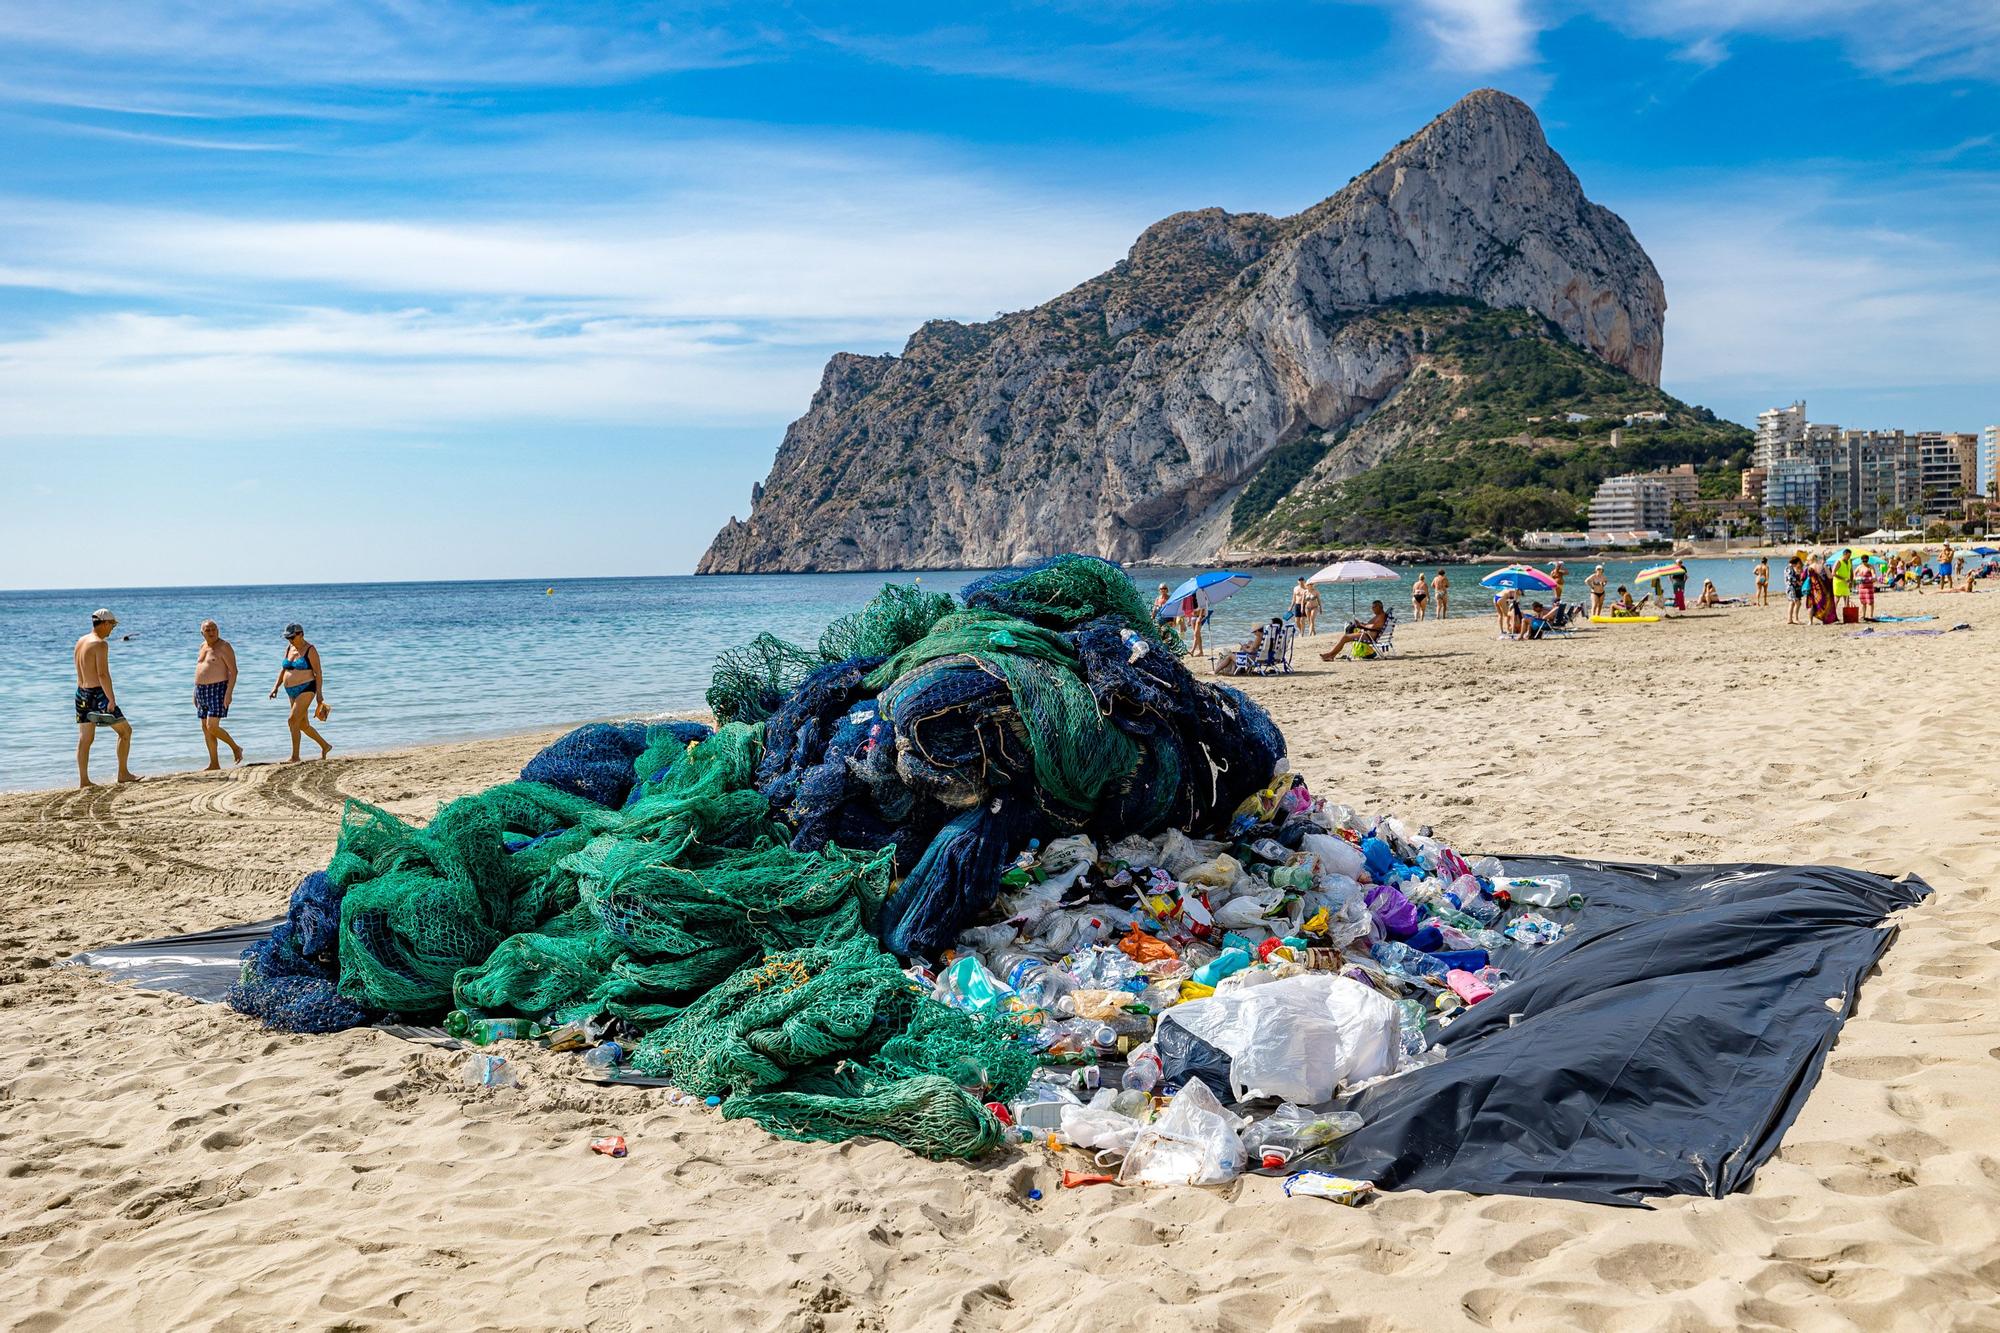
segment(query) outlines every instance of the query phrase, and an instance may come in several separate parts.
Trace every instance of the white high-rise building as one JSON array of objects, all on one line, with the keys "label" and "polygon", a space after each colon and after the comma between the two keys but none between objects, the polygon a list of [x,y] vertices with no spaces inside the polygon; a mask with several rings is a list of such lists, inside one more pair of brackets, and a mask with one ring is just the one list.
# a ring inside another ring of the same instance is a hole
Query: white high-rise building
[{"label": "white high-rise building", "polygon": [[1759,414],[1753,462],[1756,467],[1768,469],[1772,463],[1790,455],[1793,448],[1805,438],[1807,423],[1805,402],[1801,399],[1789,407],[1769,409]]},{"label": "white high-rise building", "polygon": [[[1977,461],[1977,482],[1979,496],[1993,499],[1996,480],[2000,480],[2000,424],[1986,426],[1981,433]],[[1989,518],[1989,531],[1996,525]]]}]

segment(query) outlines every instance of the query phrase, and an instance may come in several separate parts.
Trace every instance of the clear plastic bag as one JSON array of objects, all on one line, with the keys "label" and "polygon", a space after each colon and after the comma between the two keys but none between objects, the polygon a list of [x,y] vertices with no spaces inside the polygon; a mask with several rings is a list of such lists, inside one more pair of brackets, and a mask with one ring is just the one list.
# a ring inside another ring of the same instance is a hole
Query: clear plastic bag
[{"label": "clear plastic bag", "polygon": [[1246,1154],[1237,1130],[1237,1117],[1226,1111],[1205,1084],[1195,1080],[1182,1087],[1156,1122],[1142,1127],[1129,1148],[1118,1177],[1121,1184],[1172,1185],[1176,1184],[1215,1185],[1227,1183],[1243,1172]]},{"label": "clear plastic bag", "polygon": [[1146,1127],[1139,1120],[1112,1110],[1089,1106],[1066,1106],[1062,1108],[1058,1133],[1062,1141],[1076,1147],[1104,1152],[1127,1153]]},{"label": "clear plastic bag", "polygon": [[1399,1037],[1395,1007],[1387,998],[1346,977],[1322,973],[1307,973],[1175,1006],[1160,1018],[1160,1032],[1176,1025],[1228,1055],[1231,1093],[1237,1100],[1266,1095],[1301,1104],[1316,1104],[1330,1099],[1338,1087],[1393,1071]]}]

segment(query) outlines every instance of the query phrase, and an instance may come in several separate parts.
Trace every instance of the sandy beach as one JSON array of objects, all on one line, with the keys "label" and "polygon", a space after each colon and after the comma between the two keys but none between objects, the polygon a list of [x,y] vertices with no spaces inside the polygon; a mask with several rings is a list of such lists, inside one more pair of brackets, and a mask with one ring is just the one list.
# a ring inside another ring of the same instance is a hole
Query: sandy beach
[{"label": "sandy beach", "polygon": [[[1059,1189],[1060,1160],[1037,1148],[967,1164],[928,1162],[885,1144],[797,1145],[641,1091],[580,1084],[572,1057],[528,1052],[520,1089],[480,1090],[459,1083],[455,1056],[363,1030],[320,1038],[272,1033],[221,1007],[129,989],[56,962],[94,944],[207,928],[278,913],[301,873],[325,864],[348,796],[421,817],[443,800],[511,777],[545,737],[520,737],[98,789],[0,796],[0,1159],[0,1299],[12,1327],[773,1329],[2000,1328],[2000,936],[1994,775],[2000,728],[1986,685],[2000,634],[2000,596],[1884,596],[1882,611],[1971,622],[1971,633],[1854,638],[1843,628],[1787,627],[1782,603],[1531,643],[1496,641],[1490,615],[1402,626],[1395,660],[1325,664],[1303,644],[1297,676],[1247,683],[1277,717],[1316,793],[1416,817],[1462,848],[1660,861],[1830,862],[1927,878],[1936,897],[1908,915],[1783,1148],[1745,1195],[1663,1201],[1649,1211],[1454,1193],[1390,1193],[1355,1211],[1281,1195],[1278,1181],[1254,1177],[1220,1190]],[[588,1139],[623,1133],[628,1159],[592,1156]]]}]

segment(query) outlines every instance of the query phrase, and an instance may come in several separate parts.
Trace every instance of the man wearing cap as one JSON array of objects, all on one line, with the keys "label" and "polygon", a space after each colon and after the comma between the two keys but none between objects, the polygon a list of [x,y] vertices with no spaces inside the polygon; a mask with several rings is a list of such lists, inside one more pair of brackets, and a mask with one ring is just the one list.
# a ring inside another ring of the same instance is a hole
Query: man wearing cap
[{"label": "man wearing cap", "polygon": [[237,660],[230,643],[221,637],[217,623],[213,619],[201,622],[202,646],[198,649],[194,680],[194,700],[209,758],[208,771],[220,770],[218,744],[226,744],[233,753],[233,762],[240,764],[245,754],[221,723],[228,713],[238,675]]},{"label": "man wearing cap", "polygon": [[116,702],[108,657],[108,640],[118,622],[109,609],[101,608],[92,613],[92,630],[78,640],[73,650],[76,678],[75,715],[79,730],[77,753],[80,788],[95,786],[88,776],[88,762],[98,724],[110,724],[117,734],[117,782],[136,781],[128,766],[132,729]]}]

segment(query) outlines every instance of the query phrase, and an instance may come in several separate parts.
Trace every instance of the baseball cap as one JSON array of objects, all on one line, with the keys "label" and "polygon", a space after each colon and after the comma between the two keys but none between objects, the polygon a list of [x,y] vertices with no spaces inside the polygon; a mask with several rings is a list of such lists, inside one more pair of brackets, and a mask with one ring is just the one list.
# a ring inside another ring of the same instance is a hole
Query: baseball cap
[{"label": "baseball cap", "polygon": [[102,623],[117,623],[117,618],[108,608],[100,608],[92,612],[91,619],[93,624]]},{"label": "baseball cap", "polygon": [[294,637],[303,635],[304,631],[302,625],[296,622],[292,622],[287,625],[284,630],[284,637],[288,639]]}]

